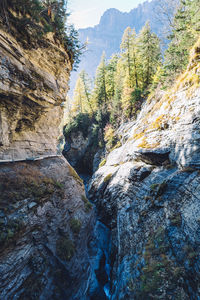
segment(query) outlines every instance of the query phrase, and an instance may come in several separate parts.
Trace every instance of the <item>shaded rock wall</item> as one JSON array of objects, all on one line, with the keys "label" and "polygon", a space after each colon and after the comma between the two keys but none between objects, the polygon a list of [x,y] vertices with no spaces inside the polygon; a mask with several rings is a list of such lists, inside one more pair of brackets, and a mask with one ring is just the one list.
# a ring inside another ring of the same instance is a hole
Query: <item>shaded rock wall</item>
[{"label": "shaded rock wall", "polygon": [[84,186],[73,169],[61,158],[47,159],[41,161],[24,163],[20,162],[0,165],[0,260],[0,299],[85,299],[88,292],[89,281],[91,270],[87,248],[87,243],[90,238],[94,221],[94,214],[84,195]]},{"label": "shaded rock wall", "polygon": [[65,146],[63,152],[63,154],[70,163],[79,173],[86,174],[92,174],[96,171],[104,153],[103,149],[99,147],[98,140],[99,133],[95,137],[92,132],[92,127],[89,127],[87,136],[85,137],[81,131],[76,131],[71,133],[70,136],[65,137]]},{"label": "shaded rock wall", "polygon": [[[66,97],[69,76],[72,66],[68,55],[57,39],[51,34],[37,38],[37,26],[26,26],[26,33],[16,26],[15,28],[10,21],[10,29],[1,26],[0,31],[0,299],[89,299],[89,294],[98,289],[98,283],[91,265],[88,253],[88,243],[91,238],[95,220],[92,206],[85,196],[84,185],[77,174],[64,158],[56,156],[59,152],[58,146],[58,140],[62,130],[63,102]],[[92,290],[88,288],[92,277],[96,284]],[[21,18],[10,10],[9,18],[13,16]],[[41,160],[31,161],[36,158]]]},{"label": "shaded rock wall", "polygon": [[91,182],[89,190],[90,198],[95,200],[101,221],[111,229],[111,236],[112,246],[110,251],[111,271],[111,299],[200,299],[200,225],[199,221],[200,205],[199,141],[200,121],[199,117],[200,93],[200,64],[199,41],[192,51],[190,64],[186,72],[179,79],[171,91],[160,97],[150,99],[144,106],[136,122],[129,130],[129,135],[124,145],[120,148],[115,150],[108,155],[106,164],[95,173]]}]

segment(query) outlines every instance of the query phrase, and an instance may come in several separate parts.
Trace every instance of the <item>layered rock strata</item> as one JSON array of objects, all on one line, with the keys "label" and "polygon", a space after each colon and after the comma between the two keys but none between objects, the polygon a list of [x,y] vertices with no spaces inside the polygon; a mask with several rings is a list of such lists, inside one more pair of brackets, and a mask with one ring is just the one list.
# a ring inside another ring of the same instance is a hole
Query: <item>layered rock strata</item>
[{"label": "layered rock strata", "polygon": [[[20,28],[15,27],[9,22],[10,28],[1,26],[0,31],[0,172],[0,299],[89,299],[89,285],[91,277],[96,275],[91,265],[88,253],[88,244],[92,237],[92,231],[94,224],[94,213],[91,205],[85,196],[84,186],[82,181],[72,167],[60,156],[59,143],[59,137],[62,132],[63,103],[66,97],[69,76],[72,65],[67,52],[52,33],[38,38],[37,29],[39,25],[27,26],[23,32]],[[94,277],[93,292],[99,286]],[[9,16],[20,17],[10,10]]]},{"label": "layered rock strata", "polygon": [[135,124],[125,132],[126,138],[125,144],[108,155],[106,164],[94,174],[89,190],[90,198],[95,201],[101,221],[111,229],[111,238],[112,244],[110,252],[111,270],[111,299],[200,299],[200,224],[199,220],[200,212],[200,149],[199,145],[200,135],[200,86],[200,40],[192,51],[190,63],[186,72],[181,76],[172,90],[160,97],[151,97],[145,104]]},{"label": "layered rock strata", "polygon": [[49,158],[35,162],[25,162],[11,163],[0,165],[0,226],[1,230],[0,237],[0,299],[85,299],[88,292],[89,281],[91,270],[87,248],[87,243],[91,236],[94,220],[94,214],[91,206],[84,194],[84,186],[76,173],[66,162],[63,158]]},{"label": "layered rock strata", "polygon": [[68,82],[71,65],[67,54],[62,46],[54,41],[53,37],[50,33],[43,41],[43,46],[29,47],[24,47],[17,41],[18,37],[14,37],[4,30],[0,29],[0,124],[0,160],[20,160],[30,158],[34,158],[43,155],[56,155],[60,149],[57,148],[58,138],[62,132],[62,126],[60,126],[63,114],[63,109],[62,104],[65,100],[68,87]]}]

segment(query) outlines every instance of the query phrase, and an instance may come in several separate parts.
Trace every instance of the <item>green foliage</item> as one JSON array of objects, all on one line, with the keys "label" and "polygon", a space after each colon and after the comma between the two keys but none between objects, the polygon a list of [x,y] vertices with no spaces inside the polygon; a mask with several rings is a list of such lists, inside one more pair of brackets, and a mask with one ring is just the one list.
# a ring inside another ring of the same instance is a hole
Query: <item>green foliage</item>
[{"label": "green foliage", "polygon": [[109,182],[113,174],[112,173],[108,174],[104,179],[104,182],[107,183]]},{"label": "green foliage", "polygon": [[92,114],[93,112],[93,105],[91,97],[91,83],[87,73],[84,71],[82,71],[79,76],[73,93],[73,104],[71,110],[71,114],[76,116],[77,114],[82,113],[87,113]]},{"label": "green foliage", "polygon": [[66,138],[70,136],[72,132],[76,132],[80,131],[82,132],[84,137],[87,137],[89,127],[91,124],[91,120],[89,114],[85,113],[79,113],[74,119],[65,126],[64,130],[64,134]]},{"label": "green foliage", "polygon": [[69,56],[71,63],[74,64],[74,68],[76,68],[79,62],[83,47],[80,43],[78,39],[78,34],[72,25],[66,27],[66,21],[69,14],[67,13],[66,4],[67,6],[66,0],[3,0],[3,4],[0,9],[1,21],[5,27],[15,35],[16,31],[21,35],[19,40],[22,44],[27,39],[26,46],[31,47],[35,47],[35,44],[42,44],[42,37],[49,32],[53,32],[55,41],[59,40],[64,47]]},{"label": "green foliage", "polygon": [[138,37],[137,45],[139,53],[139,65],[140,73],[142,77],[142,86],[143,88],[147,88],[152,82],[153,77],[156,72],[158,67],[161,62],[161,55],[160,42],[158,38],[155,33],[151,33],[151,29],[149,24],[148,21],[141,31]]},{"label": "green foliage", "polygon": [[62,190],[63,188],[64,190],[64,184],[60,182],[56,181],[54,182],[54,186]]},{"label": "green foliage", "polygon": [[14,177],[11,173],[11,176],[4,177],[1,173],[0,178],[0,204],[2,207],[7,206],[7,198],[10,204],[28,198],[40,205],[44,203],[45,201],[49,200],[56,194],[57,196],[62,198],[64,195],[64,186],[61,182],[56,181],[42,173],[36,168],[34,168],[29,165],[25,164],[21,164],[19,168],[16,168]]},{"label": "green foliage", "polygon": [[160,184],[153,184],[150,186],[151,190],[155,191],[159,185]]},{"label": "green foliage", "polygon": [[87,213],[90,212],[91,208],[92,210],[92,205],[89,201],[85,196],[85,195],[80,196],[82,197],[82,201],[84,202],[85,208],[85,209]]},{"label": "green foliage", "polygon": [[189,59],[189,52],[191,48],[194,44],[199,35],[200,25],[200,5],[198,0],[180,0],[180,6],[175,16],[173,24],[173,29],[171,35],[169,36],[170,42],[169,46],[165,53],[164,70],[165,72],[164,77],[167,81],[169,85],[173,83],[175,78],[185,69],[188,63]]},{"label": "green foliage", "polygon": [[59,238],[56,243],[56,251],[59,258],[64,261],[70,261],[73,256],[74,256],[75,252],[75,246],[73,242],[69,237],[70,236],[66,235],[64,236]]},{"label": "green foliage", "polygon": [[68,163],[69,174],[78,182],[82,185],[83,183],[83,181],[79,176],[73,167],[69,164]]},{"label": "green foliage", "polygon": [[96,72],[95,84],[94,89],[93,96],[95,100],[96,107],[101,111],[107,107],[107,103],[108,97],[106,89],[106,66],[105,53],[102,54],[101,60]]},{"label": "green foliage", "polygon": [[13,242],[14,242],[19,234],[23,231],[25,225],[24,224],[23,219],[19,218],[14,220],[8,219],[5,223],[5,218],[1,218],[0,221],[0,248],[2,248]]},{"label": "green foliage", "polygon": [[74,234],[79,234],[79,233],[81,229],[81,225],[83,225],[80,223],[82,222],[77,219],[71,219],[70,222],[70,226]]},{"label": "green foliage", "polygon": [[[170,290],[176,290],[178,283],[184,275],[185,271],[183,266],[178,264],[171,255],[171,251],[170,250],[171,246],[169,242],[165,228],[161,226],[156,229],[156,232],[152,232],[147,241],[143,257],[145,264],[141,271],[140,280],[137,280],[141,283],[139,285],[133,284],[132,289],[136,294],[136,299],[155,299],[159,297],[163,299],[163,292],[161,289],[162,285],[164,287],[167,280]],[[176,299],[178,299],[179,289],[174,295]],[[194,250],[189,250],[189,251],[193,257]]]},{"label": "green foliage", "polygon": [[111,126],[113,125],[107,124],[104,130],[104,138],[106,143],[106,147],[108,150],[112,148],[114,145],[116,141],[116,137],[114,128]]},{"label": "green foliage", "polygon": [[[171,42],[165,54],[165,61],[163,62],[160,46],[160,39],[152,32],[148,21],[137,36],[135,30],[128,27],[125,29],[120,47],[120,53],[114,54],[108,62],[103,54],[97,70],[93,90],[91,84],[87,84],[86,74],[83,72],[80,76],[77,83],[78,89],[78,102],[76,94],[71,112],[73,116],[73,106],[78,116],[81,111],[90,116],[91,123],[90,128],[94,123],[95,134],[94,143],[104,148],[105,144],[108,151],[112,150],[116,145],[119,140],[115,135],[114,130],[123,123],[131,119],[135,119],[141,108],[143,102],[149,93],[154,93],[155,89],[166,89],[173,82],[175,77],[185,68],[188,62],[188,53],[199,33],[200,27],[200,12],[198,0],[181,0],[180,8],[178,9],[173,22],[171,18],[172,10],[176,11],[178,1],[166,0],[160,6],[162,16],[166,18],[170,17],[169,21],[172,31],[169,38]],[[189,79],[198,84],[199,82],[198,73]],[[66,127],[66,131],[70,130],[70,126],[75,131],[77,126],[72,121],[70,125]],[[84,126],[80,125],[86,136],[86,129],[84,132]],[[84,120],[87,128],[88,120]],[[144,141],[143,147],[148,147]]]}]

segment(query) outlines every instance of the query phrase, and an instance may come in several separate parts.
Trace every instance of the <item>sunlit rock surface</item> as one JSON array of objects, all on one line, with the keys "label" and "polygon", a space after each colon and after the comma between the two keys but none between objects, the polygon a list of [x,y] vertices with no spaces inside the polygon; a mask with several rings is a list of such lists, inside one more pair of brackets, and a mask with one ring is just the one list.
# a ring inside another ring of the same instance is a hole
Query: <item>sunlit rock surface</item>
[{"label": "sunlit rock surface", "polygon": [[[85,196],[84,186],[82,181],[72,167],[59,154],[58,143],[62,130],[63,102],[66,98],[69,76],[72,66],[67,53],[60,44],[51,34],[39,39],[32,35],[33,28],[29,28],[24,36],[21,30],[20,35],[16,28],[12,28],[12,36],[9,29],[1,27],[0,32],[0,191],[0,299],[89,299],[89,285],[95,274],[90,262],[88,251],[88,243],[92,238],[95,219],[92,206]],[[95,288],[90,293],[94,293],[98,287],[98,282]]]},{"label": "sunlit rock surface", "polygon": [[111,270],[111,299],[200,299],[200,293],[200,156],[200,110],[200,91],[199,87],[200,63],[199,42],[191,53],[191,60],[187,70],[179,79],[171,91],[156,98],[152,97],[145,103],[137,120],[131,127],[125,126],[124,131],[125,138],[123,146],[115,150],[108,155],[106,164],[95,173],[91,182],[89,190],[90,198],[95,201],[101,221],[111,229],[111,238],[112,244],[110,252]]},{"label": "sunlit rock surface", "polygon": [[43,155],[53,155],[58,153],[58,138],[62,132],[61,122],[63,114],[62,102],[65,101],[68,88],[68,82],[71,65],[67,54],[63,48],[59,43],[55,43],[51,34],[43,41],[44,45],[29,49],[22,47],[17,36],[15,38],[1,29],[0,32],[0,125],[0,160],[13,160],[31,158]]}]

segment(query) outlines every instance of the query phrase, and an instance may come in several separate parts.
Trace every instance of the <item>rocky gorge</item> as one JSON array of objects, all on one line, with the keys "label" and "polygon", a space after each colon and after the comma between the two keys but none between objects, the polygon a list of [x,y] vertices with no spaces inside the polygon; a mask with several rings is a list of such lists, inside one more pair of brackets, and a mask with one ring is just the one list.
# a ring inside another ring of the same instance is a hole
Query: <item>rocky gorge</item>
[{"label": "rocky gorge", "polygon": [[[99,268],[98,262],[103,254],[93,249],[89,258],[88,245],[91,242],[95,248],[94,230],[96,219],[91,203],[86,199],[83,182],[76,172],[62,156],[59,146],[62,129],[63,105],[68,89],[67,85],[72,67],[72,61],[70,57],[70,51],[67,51],[51,31],[38,39],[41,24],[31,23],[32,27],[27,25],[21,31],[21,14],[9,9],[9,27],[0,20],[0,153],[0,299],[85,299],[96,293],[105,295],[96,278],[95,270]],[[20,25],[19,27],[12,25],[12,18]],[[92,258],[96,262],[95,269],[91,263]],[[32,21],[26,19],[27,23]]]},{"label": "rocky gorge", "polygon": [[89,196],[96,205],[100,219],[111,231],[110,261],[111,265],[111,299],[200,299],[199,254],[200,246],[200,229],[199,218],[200,214],[199,167],[199,137],[199,111],[200,91],[199,87],[200,69],[200,40],[191,51],[190,63],[186,71],[179,79],[171,90],[156,97],[150,97],[143,107],[136,121],[127,128],[125,125],[123,135],[126,140],[120,148],[114,150],[107,156],[105,164],[94,174],[89,187]]},{"label": "rocky gorge", "polygon": [[85,137],[79,132],[71,135],[70,146],[66,144],[65,151],[72,163],[80,166],[84,157],[81,172],[88,173],[87,163],[94,174],[84,190],[84,183],[77,173],[61,154],[60,145],[62,132],[63,103],[68,89],[67,83],[73,65],[69,54],[51,32],[44,36],[36,43],[34,28],[27,27],[26,36],[15,28],[8,30],[1,24],[0,37],[0,193],[0,299],[67,299],[71,300],[138,299],[200,299],[200,202],[199,180],[200,162],[199,157],[200,121],[199,117],[200,91],[200,40],[192,50],[190,62],[186,71],[179,79],[171,90],[152,96],[144,103],[136,121],[120,126],[121,146],[110,152],[97,170],[97,164],[105,153],[99,152],[97,147],[90,158],[91,142],[90,137]]}]

